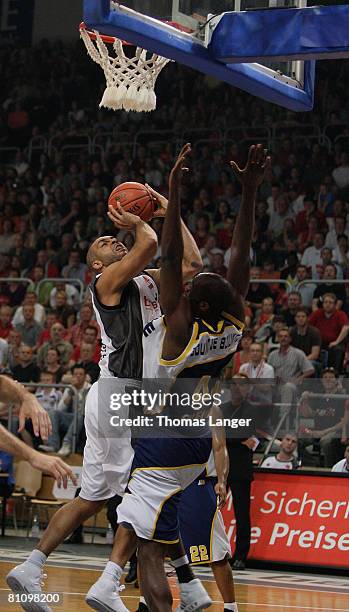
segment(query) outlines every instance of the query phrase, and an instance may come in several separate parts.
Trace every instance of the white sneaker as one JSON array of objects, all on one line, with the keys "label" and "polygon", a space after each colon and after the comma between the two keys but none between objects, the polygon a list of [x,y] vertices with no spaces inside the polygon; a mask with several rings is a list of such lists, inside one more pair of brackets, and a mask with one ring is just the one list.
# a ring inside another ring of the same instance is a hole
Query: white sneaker
[{"label": "white sneaker", "polygon": [[175,612],[194,612],[206,609],[207,608],[212,605],[212,601],[203,586],[199,579],[194,579],[188,583],[181,583],[179,584],[181,600],[180,606],[175,609]]},{"label": "white sneaker", "polygon": [[56,452],[54,447],[47,445],[42,444],[38,446],[38,449],[44,452],[50,453],[54,453]]},{"label": "white sneaker", "polygon": [[71,454],[72,450],[71,445],[68,443],[63,443],[62,447],[59,450],[57,454],[63,457],[66,457]]},{"label": "white sneaker", "polygon": [[119,581],[111,576],[103,574],[90,589],[86,596],[86,603],[92,608],[100,612],[129,612],[123,603],[119,594],[120,591],[124,589],[124,587],[120,585]]},{"label": "white sneaker", "polygon": [[[9,572],[6,578],[6,581],[11,590],[15,593],[20,594],[42,594],[43,579],[47,576],[43,572],[43,568],[29,561],[27,561],[17,566]],[[21,603],[21,608],[27,612],[52,612],[51,608],[44,603],[35,602]]]}]

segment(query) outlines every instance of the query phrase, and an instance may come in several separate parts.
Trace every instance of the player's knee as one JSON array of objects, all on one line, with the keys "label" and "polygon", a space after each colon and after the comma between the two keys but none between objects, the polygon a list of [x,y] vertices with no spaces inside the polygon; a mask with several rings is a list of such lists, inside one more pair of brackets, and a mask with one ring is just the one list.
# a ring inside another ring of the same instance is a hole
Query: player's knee
[{"label": "player's knee", "polygon": [[83,520],[87,519],[100,511],[105,505],[105,501],[93,501],[84,499],[79,496],[73,500],[75,506],[75,510]]}]

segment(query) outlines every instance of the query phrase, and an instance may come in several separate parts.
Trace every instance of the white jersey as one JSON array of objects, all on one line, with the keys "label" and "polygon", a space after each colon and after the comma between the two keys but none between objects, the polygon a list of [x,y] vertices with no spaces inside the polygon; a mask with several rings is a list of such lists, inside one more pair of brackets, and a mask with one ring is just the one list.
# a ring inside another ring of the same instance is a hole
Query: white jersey
[{"label": "white jersey", "polygon": [[144,378],[170,379],[174,381],[178,377],[199,379],[204,376],[218,377],[236,349],[241,339],[244,325],[232,316],[225,313],[214,329],[211,325],[200,319],[196,319],[193,324],[191,338],[179,357],[172,360],[165,360],[162,356],[162,347],[166,330],[166,324],[163,316],[149,323],[145,327],[143,331],[143,350],[145,357],[143,367],[143,374]]},{"label": "white jersey", "polygon": [[282,461],[278,460],[276,456],[271,456],[266,458],[263,462],[260,467],[263,468],[276,469],[293,470],[297,468],[298,466],[297,461],[295,457],[294,458],[287,461]]},{"label": "white jersey", "polygon": [[333,466],[331,471],[334,472],[338,472],[342,473],[349,474],[349,468],[348,463],[346,459],[342,459]]},{"label": "white jersey", "polygon": [[129,282],[123,290],[119,306],[105,306],[99,301],[96,291],[96,284],[100,275],[96,279],[91,288],[93,306],[96,318],[101,331],[101,358],[99,364],[102,377],[114,377],[139,380],[142,378],[143,355],[142,350],[142,331],[148,322],[161,315],[161,311],[158,299],[158,290],[155,282],[149,274],[144,273]]}]

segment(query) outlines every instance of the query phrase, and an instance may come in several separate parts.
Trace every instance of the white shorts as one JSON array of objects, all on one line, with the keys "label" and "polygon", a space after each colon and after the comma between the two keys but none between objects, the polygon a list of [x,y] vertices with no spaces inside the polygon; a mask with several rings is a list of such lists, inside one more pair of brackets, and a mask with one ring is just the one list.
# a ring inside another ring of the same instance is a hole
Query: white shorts
[{"label": "white shorts", "polygon": [[139,440],[136,448],[131,477],[124,498],[118,509],[118,522],[127,527],[132,528],[140,538],[166,543],[174,543],[179,541],[179,527],[178,508],[181,494],[205,469],[211,450],[211,440],[207,438],[199,439],[188,439],[156,438]]},{"label": "white shorts", "polygon": [[217,498],[214,487],[217,478],[211,478],[202,476],[197,479],[183,492],[179,507],[179,513],[180,531],[184,547],[191,564],[197,565],[199,564],[216,562],[231,557],[231,547],[225,529],[223,518],[221,513],[217,506]]},{"label": "white shorts", "polygon": [[[90,501],[100,501],[108,499],[116,495],[123,496],[128,481],[134,453],[131,443],[131,433],[126,437],[103,437],[103,419],[101,419],[101,411],[109,412],[109,406],[104,398],[103,393],[99,393],[99,380],[92,385],[86,398],[85,415],[86,444],[84,450],[80,498]],[[123,392],[126,384],[120,382],[119,392]],[[113,389],[118,383],[117,379],[113,379]]]}]

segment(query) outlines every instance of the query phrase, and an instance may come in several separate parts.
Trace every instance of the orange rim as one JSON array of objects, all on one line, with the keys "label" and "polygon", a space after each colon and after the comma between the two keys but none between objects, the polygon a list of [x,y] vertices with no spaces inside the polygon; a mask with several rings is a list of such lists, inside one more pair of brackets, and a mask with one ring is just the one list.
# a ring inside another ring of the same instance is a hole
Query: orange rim
[{"label": "orange rim", "polygon": [[[165,21],[163,22],[179,30],[190,34],[193,30],[191,30],[182,25],[175,22],[169,21]],[[93,31],[89,30],[84,22],[81,22],[79,26],[79,31],[85,30],[91,40],[95,41],[97,37]],[[106,35],[99,33],[99,35],[103,42],[107,44],[113,44],[117,37]],[[122,45],[136,46],[135,44],[122,40]]]}]

